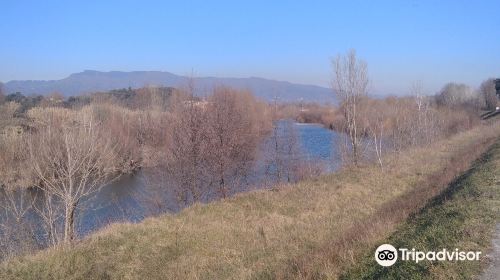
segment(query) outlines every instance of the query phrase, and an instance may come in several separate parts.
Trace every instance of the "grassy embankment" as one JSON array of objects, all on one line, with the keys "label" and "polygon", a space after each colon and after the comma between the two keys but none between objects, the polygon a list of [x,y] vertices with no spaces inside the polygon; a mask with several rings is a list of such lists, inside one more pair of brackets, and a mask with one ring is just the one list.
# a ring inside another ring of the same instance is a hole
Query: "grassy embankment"
[{"label": "grassy embankment", "polygon": [[419,263],[411,262],[399,262],[388,268],[376,265],[373,255],[375,248],[370,248],[360,264],[353,267],[343,278],[348,279],[472,279],[480,274],[487,260],[484,256],[491,245],[491,240],[496,224],[500,222],[500,140],[466,173],[456,179],[447,190],[428,203],[421,211],[399,227],[397,231],[388,238],[379,242],[392,244],[397,248],[415,248],[420,251],[438,251],[444,248],[451,250],[457,248],[462,251],[481,251],[483,256],[480,261],[429,262],[425,261]]},{"label": "grassy embankment", "polygon": [[0,277],[15,279],[253,279],[292,278],[336,278],[365,256],[366,252],[396,230],[397,225],[426,204],[428,200],[438,194],[457,176],[469,168],[471,162],[482,154],[498,136],[500,131],[498,127],[488,126],[474,129],[437,143],[429,147],[412,149],[398,156],[391,156],[385,159],[386,165],[383,172],[376,166],[368,166],[344,171],[271,191],[255,191],[205,205],[197,204],[176,215],[167,215],[148,219],[139,224],[115,224],[87,238],[72,248],[59,248],[47,250],[32,256],[22,257],[0,265]]}]

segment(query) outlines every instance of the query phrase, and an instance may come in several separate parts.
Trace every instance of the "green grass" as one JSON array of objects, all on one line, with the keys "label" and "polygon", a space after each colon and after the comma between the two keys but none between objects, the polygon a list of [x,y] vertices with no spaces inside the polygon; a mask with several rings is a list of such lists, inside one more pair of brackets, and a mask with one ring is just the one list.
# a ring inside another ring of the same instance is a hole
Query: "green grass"
[{"label": "green grass", "polygon": [[[114,224],[88,237],[71,247],[52,248],[30,256],[19,257],[0,264],[0,279],[273,279],[336,278],[362,257],[367,248],[372,248],[376,242],[390,235],[405,216],[394,216],[394,219],[377,220],[383,210],[394,202],[405,203],[412,192],[433,193],[428,191],[430,177],[433,181],[435,176],[446,174],[451,177],[467,168],[469,164],[462,164],[457,169],[449,170],[450,162],[471,162],[499,134],[490,127],[482,127],[456,136],[426,148],[417,148],[385,159],[387,163],[383,172],[375,165],[349,170],[269,191],[256,191],[238,195],[228,199],[207,204],[196,204],[175,215],[166,215],[148,219],[138,224]],[[348,236],[354,247],[345,247]],[[371,220],[370,229],[363,226]]]},{"label": "green grass", "polygon": [[351,269],[343,278],[348,279],[470,279],[480,274],[484,266],[486,253],[490,245],[491,239],[496,223],[500,222],[500,141],[497,142],[487,154],[475,163],[474,167],[454,182],[450,186],[444,193],[434,199],[420,212],[409,218],[407,222],[400,226],[396,232],[386,239],[380,240],[378,244],[389,243],[396,247],[413,248],[422,251],[447,249],[452,250],[456,248],[463,251],[482,251],[482,261],[449,261],[435,262],[425,261],[417,263],[408,261],[398,261],[395,265],[385,268],[376,263],[373,256],[376,246],[368,249],[362,262]]}]

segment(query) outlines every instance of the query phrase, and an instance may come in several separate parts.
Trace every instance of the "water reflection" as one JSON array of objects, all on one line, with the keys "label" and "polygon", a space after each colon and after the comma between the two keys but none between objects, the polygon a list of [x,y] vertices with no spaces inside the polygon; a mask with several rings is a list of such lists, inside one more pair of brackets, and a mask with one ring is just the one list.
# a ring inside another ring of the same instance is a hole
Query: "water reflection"
[{"label": "water reflection", "polygon": [[[80,203],[76,218],[77,232],[80,237],[84,236],[91,232],[108,224],[119,221],[138,222],[146,217],[166,212],[177,212],[185,206],[180,204],[177,199],[174,185],[167,178],[154,176],[154,170],[145,169],[130,175],[125,175],[112,183],[104,187],[98,192]],[[291,123],[298,142],[298,151],[293,156],[293,163],[299,163],[304,167],[321,166],[323,172],[331,172],[339,168],[339,157],[335,143],[338,137],[338,133],[313,124],[301,124]],[[271,137],[264,140],[261,146],[257,161],[247,176],[235,179],[241,182],[238,188],[234,189],[232,194],[253,189],[269,187],[278,182],[268,173],[276,164],[270,156],[274,147]],[[277,123],[279,133],[285,132],[285,125],[291,125],[284,120]],[[213,194],[208,194],[202,200],[206,202],[217,197]],[[36,190],[33,195],[37,195]]]}]

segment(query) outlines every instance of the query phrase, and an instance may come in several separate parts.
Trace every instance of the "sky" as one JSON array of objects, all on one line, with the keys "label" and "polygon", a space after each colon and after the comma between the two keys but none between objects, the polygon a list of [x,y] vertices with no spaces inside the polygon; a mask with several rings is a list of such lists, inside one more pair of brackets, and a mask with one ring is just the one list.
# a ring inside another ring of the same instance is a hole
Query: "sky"
[{"label": "sky", "polygon": [[0,81],[19,80],[60,79],[84,70],[114,71],[157,70],[183,75],[193,73],[198,76],[235,77],[260,77],[329,87],[332,75],[331,58],[355,48],[358,56],[367,62],[370,78],[370,90],[376,94],[407,94],[413,81],[421,81],[427,94],[433,94],[448,82],[462,82],[477,88],[481,81],[491,77],[500,77],[500,1],[420,1],[416,0],[384,1],[194,1],[91,1],[28,1],[2,1],[0,8]]}]

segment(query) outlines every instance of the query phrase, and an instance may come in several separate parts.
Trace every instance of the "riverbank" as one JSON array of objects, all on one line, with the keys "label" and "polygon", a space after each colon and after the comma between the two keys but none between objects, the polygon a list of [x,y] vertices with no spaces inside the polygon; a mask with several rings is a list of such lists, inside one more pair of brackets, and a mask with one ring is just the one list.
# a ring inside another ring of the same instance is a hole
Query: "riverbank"
[{"label": "riverbank", "polygon": [[482,126],[460,134],[426,148],[415,148],[398,155],[392,155],[383,162],[388,162],[383,171],[376,165],[348,170],[268,191],[257,191],[241,194],[232,198],[203,205],[197,204],[176,214],[147,219],[139,224],[115,224],[81,241],[72,248],[63,247],[44,251],[35,255],[15,259],[0,265],[0,276],[9,279],[193,279],[240,279],[305,278],[338,277],[364,256],[365,248],[370,248],[396,230],[397,225],[426,204],[428,200],[441,192],[457,176],[469,168],[471,163],[483,153],[499,135],[498,127]]},{"label": "riverbank", "polygon": [[[376,247],[368,247],[362,260],[341,278],[350,279],[472,279],[481,274],[490,257],[488,257],[491,246],[491,240],[497,224],[500,222],[500,182],[498,176],[500,172],[500,139],[483,157],[476,161],[472,168],[454,182],[440,195],[431,201],[418,213],[399,227],[390,237],[379,240],[378,244],[390,244],[398,248],[414,248],[420,251],[438,251],[446,248],[451,251],[457,249],[461,251],[478,251],[482,253],[479,261],[438,261],[434,262],[424,261],[417,263],[409,261],[399,261],[391,267],[383,267],[378,265],[373,257]],[[492,277],[483,279],[496,279]]]}]

